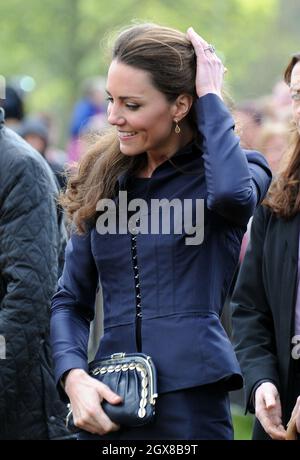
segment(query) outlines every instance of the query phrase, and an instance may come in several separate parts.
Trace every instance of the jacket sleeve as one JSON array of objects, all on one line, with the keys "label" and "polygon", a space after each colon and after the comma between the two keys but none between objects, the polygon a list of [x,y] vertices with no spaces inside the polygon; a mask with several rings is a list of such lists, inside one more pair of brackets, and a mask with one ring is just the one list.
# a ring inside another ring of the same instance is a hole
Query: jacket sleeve
[{"label": "jacket sleeve", "polygon": [[[29,378],[32,366],[39,357],[40,347],[49,332],[50,314],[50,301],[57,285],[58,253],[58,233],[55,197],[50,191],[51,177],[47,174],[47,169],[42,167],[40,158],[35,159],[33,155],[24,155],[11,146],[2,152],[1,159],[0,232],[0,282],[1,294],[0,319],[0,334],[5,346],[3,359],[0,359],[0,420],[9,415],[9,408],[13,408],[23,381]],[[1,168],[5,162],[5,169]]]},{"label": "jacket sleeve", "polygon": [[90,322],[94,316],[94,309],[96,293],[98,282],[98,273],[92,253],[90,239],[90,231],[84,235],[79,235],[73,234],[68,243],[66,249],[64,270],[58,284],[58,289],[52,300],[51,329],[51,339],[53,356],[55,367],[55,373],[57,384],[64,373],[68,370],[75,368],[88,369],[88,364],[87,351]]},{"label": "jacket sleeve", "polygon": [[263,156],[257,152],[246,152],[240,147],[239,139],[234,133],[234,122],[228,110],[220,98],[214,94],[208,94],[196,100],[196,108],[198,129],[203,138],[203,156],[207,188],[207,202],[208,208],[218,213],[227,219],[239,225],[246,225],[249,219],[253,214],[256,206],[263,200],[271,181],[272,176],[267,162]]},{"label": "jacket sleeve", "polygon": [[267,217],[267,211],[261,206],[255,213],[251,229],[251,237],[238,277],[231,301],[232,315],[232,339],[245,380],[246,398],[246,411],[255,412],[251,401],[252,390],[260,380],[271,381],[279,388],[279,380],[277,366],[275,336],[272,313],[267,298],[264,285],[263,262],[263,250]]}]

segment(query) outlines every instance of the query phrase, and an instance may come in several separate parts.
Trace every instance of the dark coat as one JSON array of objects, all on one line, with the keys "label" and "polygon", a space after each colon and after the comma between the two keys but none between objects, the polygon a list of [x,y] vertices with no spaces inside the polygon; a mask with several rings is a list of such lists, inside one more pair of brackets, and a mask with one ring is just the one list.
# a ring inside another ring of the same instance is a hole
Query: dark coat
[{"label": "dark coat", "polygon": [[[63,275],[59,282],[59,289],[52,302],[52,338],[57,380],[67,370],[73,367],[87,369],[86,350],[89,319],[93,317],[96,288],[100,274],[104,300],[104,333],[96,358],[116,352],[136,352],[140,341],[140,349],[152,357],[157,366],[159,378],[158,385],[160,393],[222,381],[226,390],[240,387],[242,383],[239,366],[228,338],[220,322],[220,312],[238,260],[241,240],[249,218],[258,202],[265,196],[271,175],[266,162],[258,152],[243,152],[233,131],[233,121],[225,106],[216,95],[208,94],[198,100],[196,105],[199,132],[203,138],[200,145],[193,143],[178,151],[172,158],[172,164],[167,161],[158,166],[149,180],[148,192],[145,198],[149,204],[151,199],[191,199],[195,208],[196,199],[204,199],[204,239],[201,245],[185,245],[186,233],[174,234],[174,228],[167,234],[160,233],[138,234],[134,237],[128,232],[124,234],[99,234],[94,227],[84,236],[73,235],[68,244]],[[130,173],[119,179],[119,188],[126,189]],[[136,247],[137,259],[132,258],[133,239]]]},{"label": "dark coat", "polygon": [[57,189],[51,171],[43,158],[15,133],[3,126],[4,114],[0,108],[0,330],[1,342],[6,349],[1,348],[0,371],[0,439],[48,439],[59,438],[67,434],[64,425],[65,406],[59,401],[52,373],[52,364],[49,345],[49,311],[50,299],[57,285],[58,269],[58,260],[63,248],[65,238],[63,227],[59,227],[55,199]]},{"label": "dark coat", "polygon": [[[288,221],[277,217],[267,208],[263,206],[257,210],[252,223],[250,242],[238,277],[232,300],[233,316],[233,338],[237,354],[245,379],[247,409],[251,412],[255,411],[250,399],[252,393],[252,389],[259,380],[264,379],[273,381],[279,390],[283,412],[283,422],[285,426],[291,415],[294,403],[291,399],[291,393],[289,383],[291,360],[291,339],[294,334],[294,321],[297,281],[298,243],[300,227],[300,214]],[[266,438],[266,434],[256,419],[254,437],[261,439]]]}]

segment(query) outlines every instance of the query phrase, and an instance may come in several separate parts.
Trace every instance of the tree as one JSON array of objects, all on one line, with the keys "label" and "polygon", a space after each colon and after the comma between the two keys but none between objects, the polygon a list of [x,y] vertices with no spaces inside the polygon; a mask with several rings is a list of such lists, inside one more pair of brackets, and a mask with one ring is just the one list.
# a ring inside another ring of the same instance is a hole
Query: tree
[{"label": "tree", "polygon": [[[109,58],[106,47],[109,36],[115,31],[136,19],[152,21],[179,28],[184,31],[191,25],[209,42],[214,43],[219,56],[223,59],[229,71],[226,78],[231,92],[236,99],[256,97],[270,90],[271,84],[282,69],[282,59],[290,53],[292,40],[299,43],[298,30],[296,22],[299,15],[299,7],[296,0],[216,0],[129,0],[24,0],[11,0],[7,3],[2,0],[0,37],[1,73],[6,77],[23,74],[31,75],[36,81],[36,89],[28,99],[29,108],[33,110],[48,110],[57,115],[62,125],[62,132],[66,133],[66,126],[72,105],[78,97],[82,80],[89,76],[106,73]],[[289,30],[286,21],[292,21],[294,27]]]}]

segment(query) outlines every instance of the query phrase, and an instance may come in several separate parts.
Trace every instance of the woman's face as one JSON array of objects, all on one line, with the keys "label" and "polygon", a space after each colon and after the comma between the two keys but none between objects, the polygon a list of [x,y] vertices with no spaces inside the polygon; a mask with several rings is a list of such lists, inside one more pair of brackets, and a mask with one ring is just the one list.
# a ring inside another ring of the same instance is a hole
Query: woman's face
[{"label": "woman's face", "polygon": [[152,83],[149,74],[145,71],[127,65],[114,60],[111,64],[108,72],[107,85],[108,101],[108,120],[110,124],[116,126],[120,143],[120,149],[123,154],[131,156],[146,152],[155,155],[166,155],[169,153],[174,153],[178,147],[179,137],[174,131],[174,117],[176,112],[175,105],[168,102],[164,94],[157,90]]},{"label": "woman's face", "polygon": [[293,115],[298,131],[299,135],[300,133],[300,62],[297,62],[292,71],[291,78],[290,89],[292,100]]}]

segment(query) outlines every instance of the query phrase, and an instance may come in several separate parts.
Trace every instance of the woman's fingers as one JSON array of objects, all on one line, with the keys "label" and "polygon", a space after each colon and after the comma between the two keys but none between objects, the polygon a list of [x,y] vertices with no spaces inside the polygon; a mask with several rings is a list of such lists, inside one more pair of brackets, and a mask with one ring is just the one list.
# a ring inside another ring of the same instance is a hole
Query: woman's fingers
[{"label": "woman's fingers", "polygon": [[255,393],[255,414],[257,418],[260,422],[262,426],[272,439],[282,440],[286,440],[286,432],[282,424],[282,415],[281,404],[279,395],[278,391],[276,387],[273,383],[269,382],[263,382],[257,389]]},{"label": "woman's fingers", "polygon": [[283,426],[284,425],[280,425],[276,427],[274,426],[271,427],[269,433],[272,439],[277,440],[286,440],[286,432]]},{"label": "woman's fingers", "polygon": [[297,400],[291,415],[291,419],[289,420],[295,420],[297,431],[299,434],[300,432],[300,396],[298,396]]},{"label": "woman's fingers", "polygon": [[209,46],[207,42],[197,33],[195,31],[191,26],[187,31],[188,37],[192,43],[193,45],[193,46],[198,44],[198,45],[200,44],[202,48],[202,50]]},{"label": "woman's fingers", "polygon": [[295,419],[291,418],[289,422],[288,422],[286,434],[286,440],[297,440],[298,436],[298,433]]},{"label": "woman's fingers", "polygon": [[82,414],[74,415],[74,423],[77,427],[89,432],[95,434],[103,435],[109,432],[119,430],[120,426],[111,421],[102,408],[99,403],[99,407],[95,410],[84,410]]},{"label": "woman's fingers", "polygon": [[202,44],[203,41],[200,36],[196,33],[192,27],[190,27],[187,31],[186,35],[192,44],[194,49],[197,56],[202,55],[200,56],[205,56],[204,52],[204,48]]},{"label": "woman's fingers", "polygon": [[195,83],[197,95],[200,97],[204,96],[209,93],[217,94],[222,100],[222,88],[224,72],[224,67],[221,61],[215,53],[212,45],[210,45],[190,27],[187,31],[186,37],[191,43],[195,51],[197,58],[196,78]]},{"label": "woman's fingers", "polygon": [[108,386],[98,381],[90,376],[85,372],[80,370],[74,370],[66,380],[66,390],[70,399],[72,407],[74,424],[78,427],[92,433],[96,433],[102,435],[111,431],[115,431],[119,429],[118,425],[112,422],[103,410],[101,404],[104,399],[111,404],[118,404],[122,402],[122,398],[111,390]]},{"label": "woman's fingers", "polygon": [[101,406],[100,409],[95,415],[93,419],[93,428],[95,431],[95,433],[102,435],[108,433],[112,431],[116,431],[120,429],[120,426],[116,424],[110,419],[109,418],[102,408]]},{"label": "woman's fingers", "polygon": [[217,58],[213,45],[208,44],[200,35],[195,32],[193,28],[190,27],[187,32],[186,36],[191,42],[195,50],[197,56],[201,55],[202,56],[208,58]]},{"label": "woman's fingers", "polygon": [[101,398],[106,400],[107,401],[112,404],[118,404],[122,402],[122,398],[117,394],[112,391],[108,386],[101,382],[98,382],[100,386],[99,389],[100,390]]},{"label": "woman's fingers", "polygon": [[98,405],[91,411],[86,414],[86,421],[85,419],[86,426],[93,430],[92,432],[102,435],[112,431],[116,431],[119,430],[120,426],[114,423],[107,415],[104,411],[100,403],[105,400],[111,404],[118,404],[122,402],[122,398],[111,390],[108,386],[101,382],[94,381],[95,384],[97,384],[97,390],[100,400]]},{"label": "woman's fingers", "polygon": [[282,424],[281,417],[271,414],[268,410],[264,409],[266,410],[259,411],[256,415],[265,431],[267,432],[272,439],[283,440],[285,440],[286,434],[286,432]]}]

